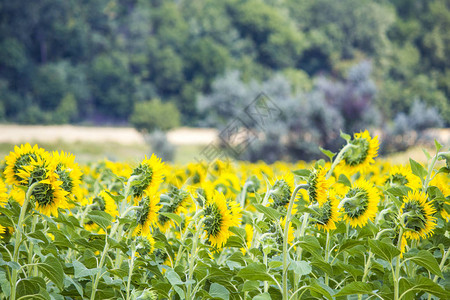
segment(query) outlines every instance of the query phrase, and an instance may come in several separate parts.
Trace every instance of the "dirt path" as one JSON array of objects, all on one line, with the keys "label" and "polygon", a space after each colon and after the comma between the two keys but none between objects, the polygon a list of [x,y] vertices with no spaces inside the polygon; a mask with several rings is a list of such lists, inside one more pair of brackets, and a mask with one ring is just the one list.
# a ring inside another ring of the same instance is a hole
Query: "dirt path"
[{"label": "dirt path", "polygon": [[[140,133],[133,128],[119,127],[90,127],[66,125],[50,126],[35,126],[13,125],[0,125],[0,143],[12,143],[16,144],[28,142],[32,143],[47,142],[56,142],[60,141],[69,143],[84,142],[100,143],[109,142],[115,142],[123,145],[144,144],[144,140]],[[171,143],[175,145],[206,145],[213,141],[217,138],[217,131],[213,129],[191,128],[182,127],[168,132],[168,138]]]}]

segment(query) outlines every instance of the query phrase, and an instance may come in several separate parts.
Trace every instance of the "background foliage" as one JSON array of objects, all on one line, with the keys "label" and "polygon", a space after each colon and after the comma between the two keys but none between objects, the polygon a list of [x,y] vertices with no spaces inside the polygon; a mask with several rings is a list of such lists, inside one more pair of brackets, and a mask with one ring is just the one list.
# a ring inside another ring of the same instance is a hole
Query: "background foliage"
[{"label": "background foliage", "polygon": [[[248,85],[252,81],[263,82],[281,73],[287,78],[294,99],[301,92],[308,92],[317,80],[326,86],[327,95],[336,103],[337,112],[345,118],[356,107],[364,112],[368,111],[366,95],[385,119],[394,118],[398,113],[409,114],[412,103],[419,98],[428,107],[435,106],[448,126],[450,119],[450,106],[447,100],[450,94],[450,6],[449,0],[440,0],[318,1],[225,0],[218,3],[212,0],[188,1],[160,1],[120,0],[74,1],[44,0],[31,3],[23,0],[11,1],[1,0],[0,8],[0,118],[5,121],[25,123],[65,123],[69,122],[122,123],[127,122],[135,103],[155,98],[174,103],[181,112],[183,124],[197,125],[202,115],[196,102],[199,95],[211,93],[213,82],[229,71],[238,70],[243,84]],[[364,91],[352,90],[351,84],[359,79],[348,73],[349,67],[364,60],[372,61],[372,69]],[[252,101],[240,97],[238,101]]]}]

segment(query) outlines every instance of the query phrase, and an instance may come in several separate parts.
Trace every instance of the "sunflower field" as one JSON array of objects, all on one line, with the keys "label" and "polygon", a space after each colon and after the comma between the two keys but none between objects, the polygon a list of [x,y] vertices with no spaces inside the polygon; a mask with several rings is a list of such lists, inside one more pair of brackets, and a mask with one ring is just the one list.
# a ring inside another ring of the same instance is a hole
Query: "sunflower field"
[{"label": "sunflower field", "polygon": [[346,143],[338,154],[322,149],[329,161],[266,164],[231,161],[197,162],[182,166],[166,164],[154,155],[134,165],[106,160],[82,166],[76,164],[74,155],[63,152],[48,152],[40,147],[27,144],[15,147],[1,163],[0,194],[0,298],[5,299],[232,299],[248,300],[283,299],[450,299],[449,239],[450,199],[450,153],[437,142],[435,154],[426,153],[429,162],[425,165],[410,159],[410,165],[393,165],[377,158],[379,140],[365,131],[353,135],[341,134]]}]

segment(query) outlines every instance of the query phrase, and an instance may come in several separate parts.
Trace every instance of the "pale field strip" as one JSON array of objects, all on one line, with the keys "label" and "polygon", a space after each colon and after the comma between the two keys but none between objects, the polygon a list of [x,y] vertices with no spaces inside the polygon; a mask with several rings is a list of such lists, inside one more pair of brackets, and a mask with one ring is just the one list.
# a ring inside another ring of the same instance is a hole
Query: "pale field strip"
[{"label": "pale field strip", "polygon": [[[79,142],[106,143],[111,142],[126,145],[135,145],[137,144],[144,145],[145,142],[141,134],[133,128],[129,127],[90,127],[66,125],[48,126],[7,125],[0,125],[0,143],[10,143],[17,144],[29,142],[30,143],[48,143],[61,142],[74,143]],[[168,141],[177,146],[184,145],[206,145],[217,140],[218,133],[216,129],[202,128],[193,128],[181,127],[168,132]]]}]

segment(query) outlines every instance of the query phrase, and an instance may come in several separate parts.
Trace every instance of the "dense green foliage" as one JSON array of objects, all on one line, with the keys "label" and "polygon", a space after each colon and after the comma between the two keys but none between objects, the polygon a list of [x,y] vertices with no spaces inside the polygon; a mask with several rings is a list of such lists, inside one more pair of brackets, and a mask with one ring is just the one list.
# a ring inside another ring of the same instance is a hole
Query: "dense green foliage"
[{"label": "dense green foliage", "polygon": [[[375,84],[374,103],[384,119],[394,118],[398,113],[409,114],[412,103],[419,98],[428,107],[435,107],[448,125],[450,121],[450,15],[450,2],[446,0],[390,0],[364,1],[356,0],[331,1],[287,0],[283,1],[263,0],[234,0],[164,1],[120,0],[72,1],[52,0],[30,1],[20,0],[12,1],[0,0],[0,120],[25,123],[108,122],[127,122],[135,103],[156,98],[174,103],[181,112],[183,124],[196,125],[203,115],[198,109],[197,97],[211,93],[212,81],[229,71],[238,70],[242,81],[248,83],[252,80],[262,82],[281,72],[289,80],[293,94],[310,91],[317,76],[326,76],[327,80],[345,83],[349,67],[363,60],[371,60],[373,69],[370,75]],[[239,99],[249,102],[253,99]],[[358,105],[353,101],[349,105]]]}]

